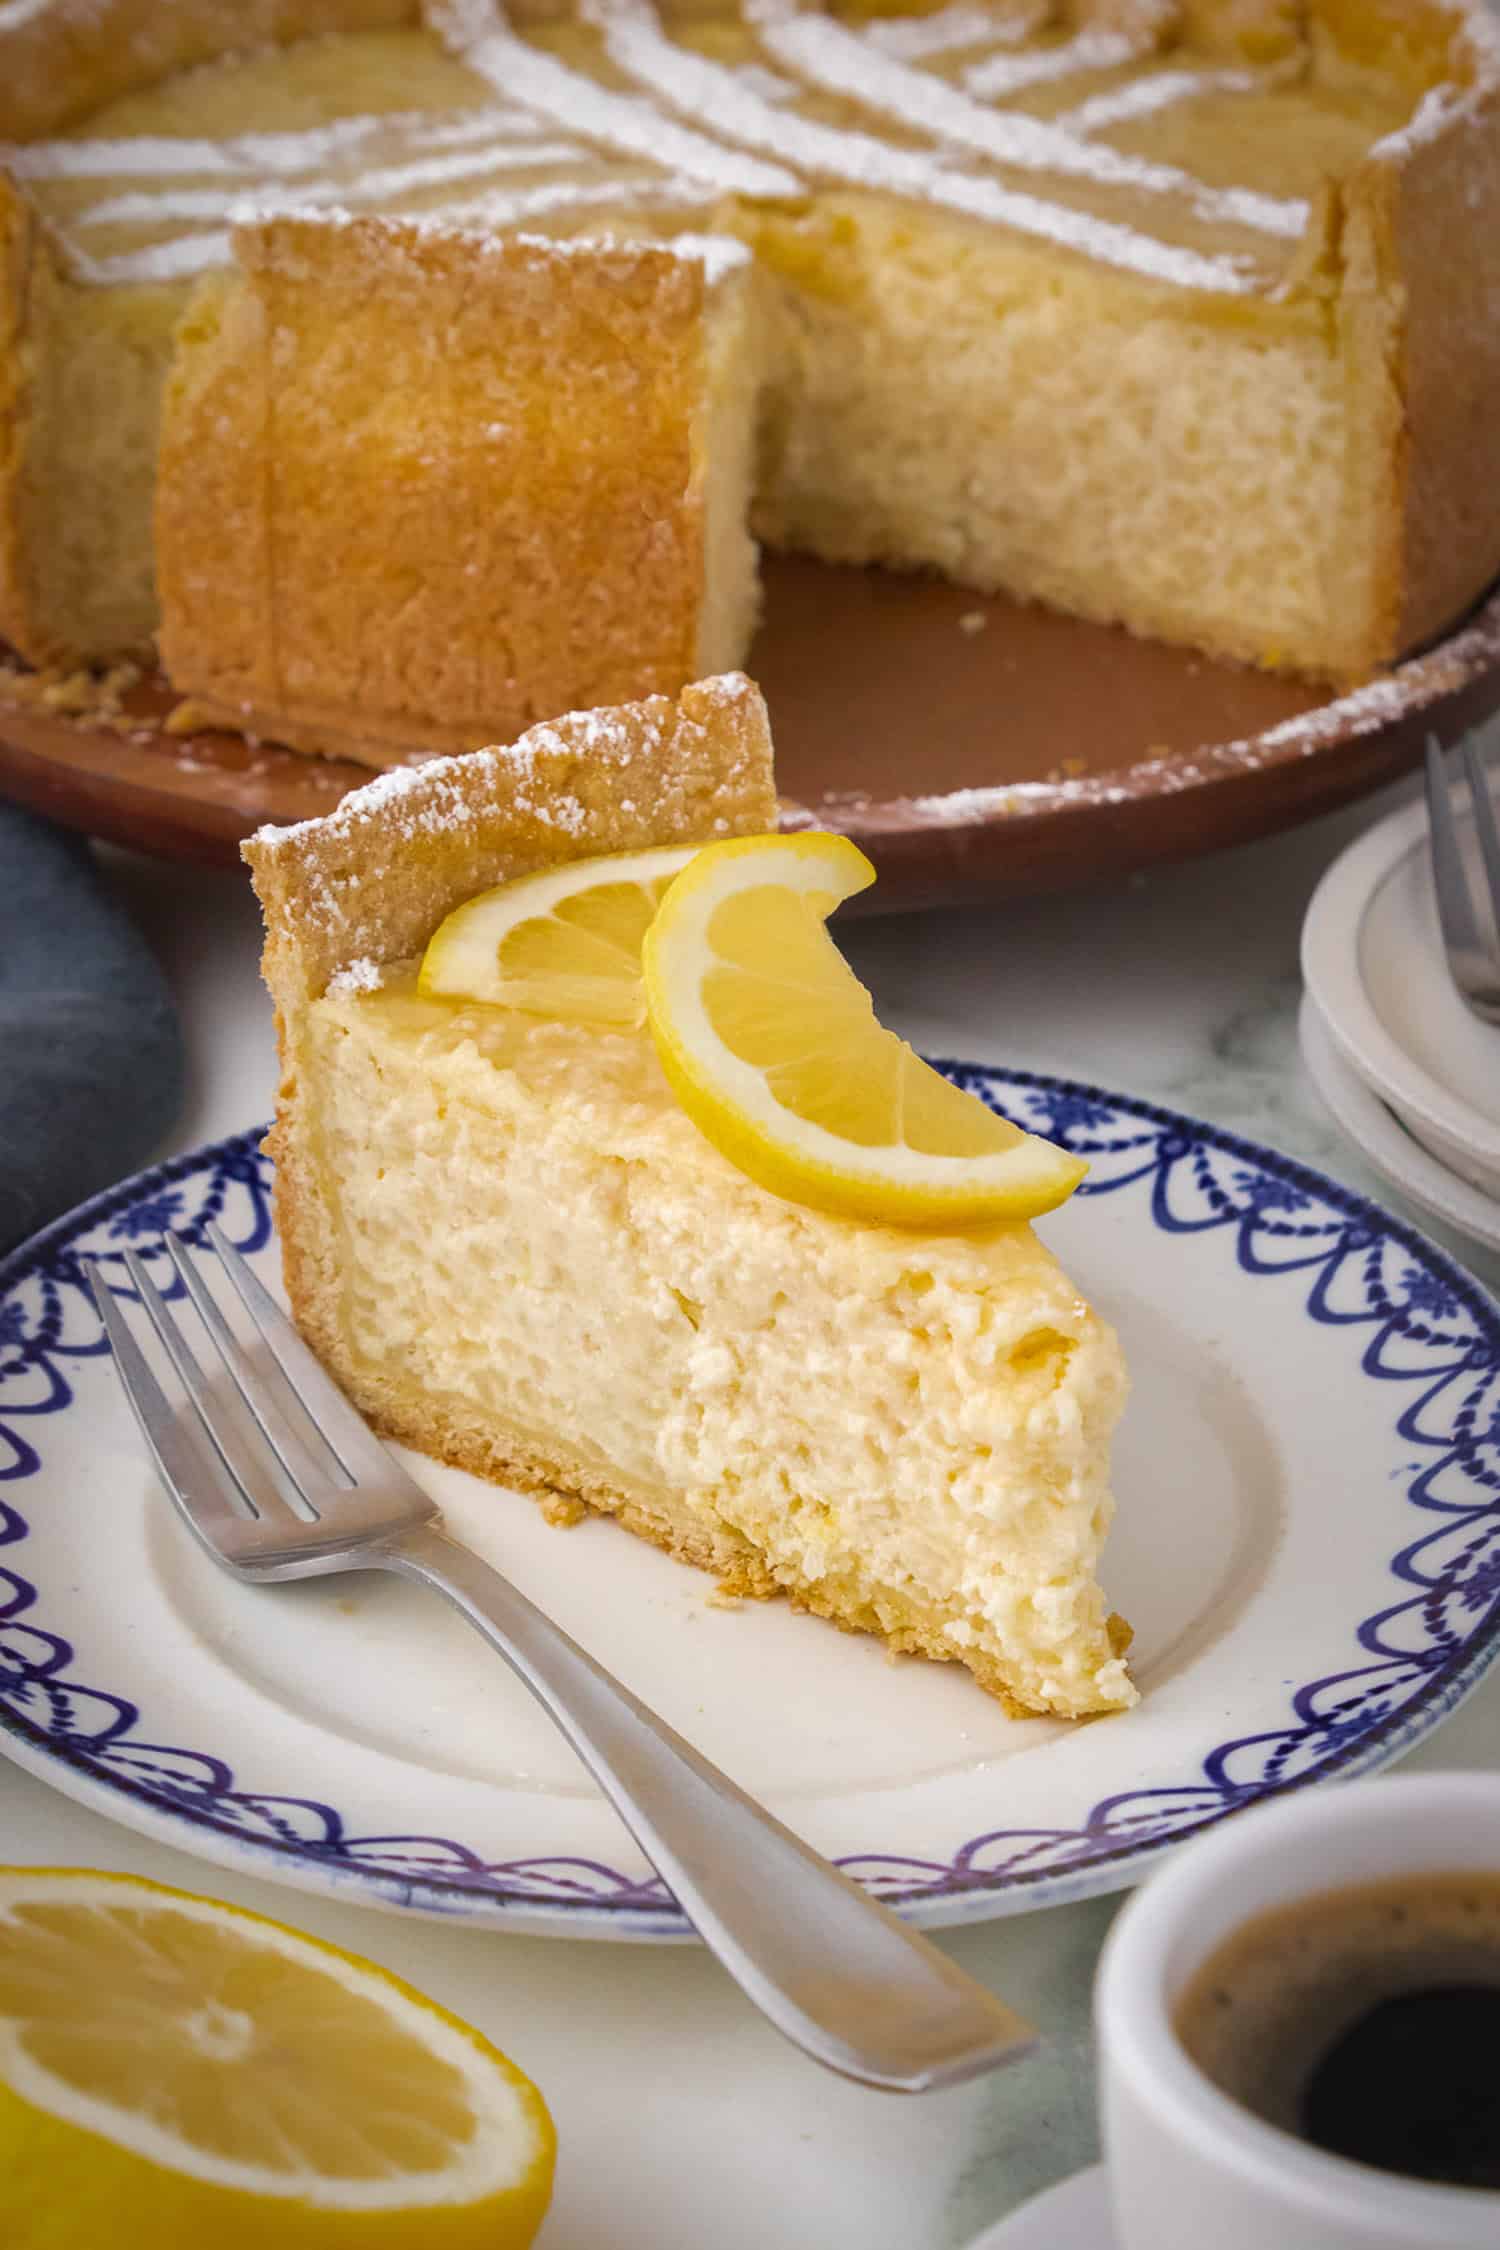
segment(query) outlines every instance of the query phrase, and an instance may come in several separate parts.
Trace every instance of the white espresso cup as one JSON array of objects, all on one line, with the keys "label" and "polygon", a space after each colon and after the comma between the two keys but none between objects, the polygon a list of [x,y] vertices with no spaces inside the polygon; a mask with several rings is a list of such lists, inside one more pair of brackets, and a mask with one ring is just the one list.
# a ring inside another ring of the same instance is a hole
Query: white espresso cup
[{"label": "white espresso cup", "polygon": [[1126,1904],[1105,1944],[1096,1991],[1106,2157],[1120,2250],[1500,2250],[1500,2192],[1426,2184],[1327,2153],[1256,2117],[1208,2079],[1178,2040],[1173,2016],[1188,1984],[1225,1940],[1257,1917],[1333,1891],[1424,1873],[1500,1873],[1500,1777],[1458,1773],[1383,1779],[1306,1792],[1236,1817],[1186,1849]]}]

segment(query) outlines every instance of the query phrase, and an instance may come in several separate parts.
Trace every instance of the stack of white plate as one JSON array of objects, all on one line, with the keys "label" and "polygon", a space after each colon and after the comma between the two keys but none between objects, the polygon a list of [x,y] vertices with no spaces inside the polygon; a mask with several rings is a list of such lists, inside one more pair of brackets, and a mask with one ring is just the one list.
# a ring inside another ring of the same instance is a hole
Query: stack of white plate
[{"label": "stack of white plate", "polygon": [[1301,941],[1305,992],[1299,1029],[1304,1064],[1323,1101],[1371,1166],[1419,1209],[1493,1249],[1500,1250],[1500,1029],[1478,1020],[1461,1001],[1445,966],[1433,887],[1425,806],[1419,801],[1390,815],[1343,853],[1322,880],[1309,908]]}]

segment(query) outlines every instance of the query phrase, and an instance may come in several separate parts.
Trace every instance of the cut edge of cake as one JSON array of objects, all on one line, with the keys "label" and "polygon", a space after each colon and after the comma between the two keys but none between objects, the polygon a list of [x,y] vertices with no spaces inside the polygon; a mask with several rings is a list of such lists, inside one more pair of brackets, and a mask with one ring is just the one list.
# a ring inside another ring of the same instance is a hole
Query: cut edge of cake
[{"label": "cut edge of cake", "polygon": [[418,220],[327,214],[270,219],[235,231],[236,271],[203,281],[181,324],[164,413],[155,510],[162,660],[187,704],[174,724],[223,726],[376,766],[483,747],[559,711],[611,706],[734,667],[746,654],[758,612],[757,552],[747,529],[758,389],[753,268],[734,240],[658,244],[491,234]]}]

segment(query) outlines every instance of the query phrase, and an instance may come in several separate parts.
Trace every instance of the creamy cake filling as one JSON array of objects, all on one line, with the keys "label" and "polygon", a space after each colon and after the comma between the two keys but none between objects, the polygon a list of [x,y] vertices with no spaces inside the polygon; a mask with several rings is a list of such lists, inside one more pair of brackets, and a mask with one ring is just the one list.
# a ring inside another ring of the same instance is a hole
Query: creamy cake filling
[{"label": "creamy cake filling", "polygon": [[698,1536],[730,1564],[741,1542],[776,1586],[852,1619],[860,1612],[968,1664],[1021,1707],[1070,1716],[1134,1700],[1093,1576],[1109,1520],[1108,1443],[1125,1391],[1118,1345],[1025,1225],[933,1238],[845,1222],[767,1197],[710,1147],[674,1103],[647,1037],[418,998],[408,969],[343,978],[312,1008],[308,1034],[318,1082],[318,1160],[339,1233],[344,1325],[361,1379],[376,1398],[416,1397],[531,1444],[563,1442],[576,1474],[601,1476],[675,1538]]}]

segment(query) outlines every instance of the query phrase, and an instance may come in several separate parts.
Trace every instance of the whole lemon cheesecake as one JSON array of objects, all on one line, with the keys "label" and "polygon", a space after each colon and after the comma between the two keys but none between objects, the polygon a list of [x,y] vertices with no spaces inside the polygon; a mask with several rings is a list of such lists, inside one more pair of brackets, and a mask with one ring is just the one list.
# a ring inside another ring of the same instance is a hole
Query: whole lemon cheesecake
[{"label": "whole lemon cheesecake", "polygon": [[[1025,1221],[993,1214],[1060,1200],[1084,1167],[962,1096],[878,1027],[843,964],[820,1000],[818,930],[857,853],[840,838],[776,838],[770,741],[759,691],[732,675],[638,704],[565,717],[513,745],[385,774],[319,821],[262,833],[245,847],[267,920],[265,974],[276,1003],[283,1071],[275,1125],[276,1207],[292,1311],[331,1371],[380,1431],[488,1479],[533,1491],[558,1521],[598,1509],[750,1597],[775,1594],[899,1650],[957,1662],[1013,1711],[1072,1717],[1126,1708],[1136,1697],[1096,1568],[1110,1519],[1109,1445],[1126,1390],[1120,1347]],[[840,1082],[880,1080],[888,1065],[900,1147],[838,1146]],[[626,962],[611,935],[631,888],[647,897],[649,1024],[631,1020],[638,933]],[[737,1095],[734,1062],[782,1088],[778,1128]],[[515,981],[495,983],[503,933],[520,930]],[[950,1175],[977,1186],[966,1206],[943,1198]],[[692,949],[701,924],[719,949],[705,967]]]},{"label": "whole lemon cheesecake", "polygon": [[[608,587],[603,617],[639,693],[742,658],[754,618],[746,535],[836,561],[922,568],[1229,657],[1340,682],[1364,678],[1448,627],[1500,569],[1500,33],[1482,0],[959,0],[893,9],[874,0],[515,0],[26,0],[0,14],[0,631],[36,663],[150,653],[159,628],[174,684],[245,726],[383,761],[483,741],[562,704],[626,692],[556,641],[535,658],[530,626],[586,541],[606,574],[627,496],[637,366],[651,372],[636,504],[700,562],[673,581],[670,632],[639,602],[635,648]],[[706,296],[581,258],[547,302],[504,263],[373,234],[340,249],[326,233],[377,213],[486,236],[740,246],[754,273]],[[364,376],[387,373],[382,416],[322,338],[358,271]],[[420,667],[402,701],[387,634],[434,609],[451,664]],[[481,538],[523,430],[578,482],[561,508],[557,478],[532,478]],[[343,547],[339,632],[297,646],[299,620],[330,607],[323,518],[362,527]],[[427,370],[442,361],[459,270],[473,275],[454,371],[490,352],[490,378],[445,390]],[[265,496],[220,537],[218,450]],[[691,522],[713,480],[737,531],[694,544]],[[592,403],[613,395],[616,479],[600,478]],[[588,314],[615,287],[636,297],[635,333]],[[509,670],[493,654],[511,611],[522,621]]]}]

